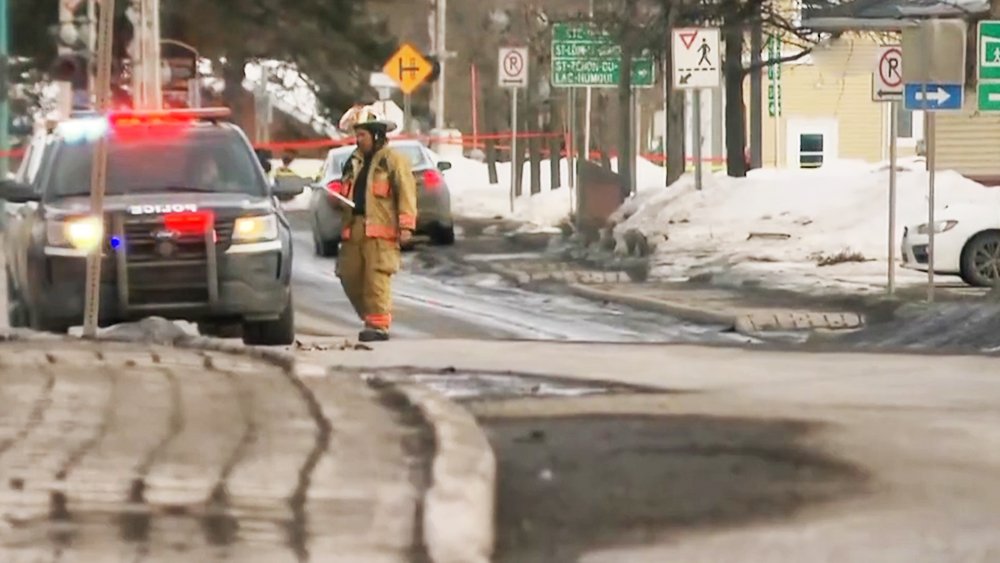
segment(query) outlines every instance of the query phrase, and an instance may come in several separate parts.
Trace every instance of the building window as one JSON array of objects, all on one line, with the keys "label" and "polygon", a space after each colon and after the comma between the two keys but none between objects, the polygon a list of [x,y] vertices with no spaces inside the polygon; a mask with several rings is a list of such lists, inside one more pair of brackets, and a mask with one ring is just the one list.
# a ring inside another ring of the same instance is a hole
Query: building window
[{"label": "building window", "polygon": [[906,141],[915,142],[923,138],[923,112],[906,110],[901,103],[897,104],[898,138]]},{"label": "building window", "polygon": [[825,140],[823,134],[811,134],[800,134],[799,139],[799,167],[804,169],[811,168],[818,168],[823,165],[824,157],[824,144]]}]

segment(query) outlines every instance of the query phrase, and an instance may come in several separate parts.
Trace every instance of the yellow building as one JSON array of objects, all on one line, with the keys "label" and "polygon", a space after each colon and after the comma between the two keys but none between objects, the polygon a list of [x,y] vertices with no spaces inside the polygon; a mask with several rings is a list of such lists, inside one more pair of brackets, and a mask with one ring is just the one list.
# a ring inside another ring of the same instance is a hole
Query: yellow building
[{"label": "yellow building", "polygon": [[[869,38],[857,37],[839,43],[837,49],[849,52],[824,52],[782,65],[780,75],[775,81],[780,87],[780,115],[776,117],[769,115],[769,80],[765,71],[763,82],[763,165],[787,168],[812,168],[833,160],[846,159],[878,162],[888,159],[890,119],[893,104],[873,101],[873,74],[879,50],[878,44]],[[905,111],[899,103],[899,155],[913,156],[924,130],[922,112]],[[794,49],[786,46],[784,56],[794,54]]]}]

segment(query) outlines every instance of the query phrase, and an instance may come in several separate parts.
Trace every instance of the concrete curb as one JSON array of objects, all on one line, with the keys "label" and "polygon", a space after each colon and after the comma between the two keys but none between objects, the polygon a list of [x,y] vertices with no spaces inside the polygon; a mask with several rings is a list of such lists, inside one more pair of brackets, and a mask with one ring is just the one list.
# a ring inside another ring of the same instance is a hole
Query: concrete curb
[{"label": "concrete curb", "polygon": [[570,291],[578,296],[590,299],[601,300],[668,315],[690,322],[701,324],[719,325],[729,329],[735,329],[738,315],[704,310],[650,298],[631,295],[624,295],[609,291],[589,287],[579,284],[566,284]]},{"label": "concrete curb", "polygon": [[833,331],[848,331],[862,329],[867,323],[865,316],[857,313],[800,311],[794,310],[761,311],[746,313],[712,311],[647,297],[621,294],[583,284],[550,278],[535,280],[531,274],[514,270],[498,264],[485,264],[488,269],[513,283],[522,286],[534,281],[562,282],[571,293],[584,298],[609,302],[672,316],[684,321],[699,324],[717,325],[750,337],[761,337],[770,332],[793,331],[791,332],[824,330]]},{"label": "concrete curb", "polygon": [[436,450],[431,470],[432,482],[424,500],[423,529],[426,549],[433,563],[489,563],[494,547],[494,527],[496,487],[496,460],[488,440],[471,413],[432,389],[414,384],[396,386],[413,405],[417,407],[434,430],[436,442]]},{"label": "concrete curb", "polygon": [[[609,291],[598,289],[577,283],[564,283],[570,292],[580,297],[596,300],[604,301],[669,315],[692,323],[719,325],[729,329],[734,329],[737,321],[737,315],[731,315],[682,306],[659,300],[637,296],[623,295]],[[531,275],[525,272],[518,271],[496,264],[484,264],[488,269],[514,284],[521,286],[532,282]]]},{"label": "concrete curb", "polygon": [[[431,483],[423,498],[423,539],[427,552],[434,563],[489,563],[493,551],[496,477],[496,462],[491,446],[471,413],[430,388],[414,384],[394,386],[414,407],[418,408],[427,425],[433,429],[436,445],[431,467]],[[208,337],[172,334],[167,333],[158,340],[154,337],[149,344],[170,345],[181,348],[242,355],[266,361],[280,367],[294,384],[301,385],[304,377],[324,376],[327,371],[322,365],[299,362],[290,352],[250,347],[242,344]],[[132,339],[110,337],[102,338],[109,341],[128,342]]]}]

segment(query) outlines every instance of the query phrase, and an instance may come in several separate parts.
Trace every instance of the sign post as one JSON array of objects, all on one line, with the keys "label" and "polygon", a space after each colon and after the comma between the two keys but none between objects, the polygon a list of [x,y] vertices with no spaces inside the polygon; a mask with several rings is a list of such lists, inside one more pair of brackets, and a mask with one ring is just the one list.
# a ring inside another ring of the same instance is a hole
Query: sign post
[{"label": "sign post", "polygon": [[695,188],[701,191],[703,166],[702,159],[702,143],[701,89],[715,89],[720,87],[721,81],[720,48],[720,32],[718,28],[683,28],[673,30],[673,67],[675,88],[692,90],[693,104],[693,132],[692,139],[695,164]]},{"label": "sign post", "polygon": [[963,108],[964,94],[967,34],[965,20],[928,20],[913,28],[904,28],[902,36],[902,52],[907,64],[903,67],[904,105],[907,110],[921,110],[927,112],[926,133],[928,184],[928,280],[927,294],[929,303],[934,301],[935,266],[934,255],[935,233],[936,129],[935,113],[939,111],[959,111]]},{"label": "sign post", "polygon": [[[95,229],[100,233],[93,248],[88,252],[86,279],[83,336],[86,338],[96,338],[99,321],[101,265],[104,249],[104,213],[103,206],[107,167],[107,135],[101,135],[97,141],[94,153],[91,174],[90,220],[96,223]],[[98,29],[97,69],[95,87],[97,111],[103,114],[109,110],[111,97],[110,84],[112,63],[113,24],[115,0],[104,0],[102,7]]]},{"label": "sign post", "polygon": [[897,179],[898,144],[898,122],[899,104],[903,97],[902,50],[899,45],[881,47],[876,59],[873,74],[873,84],[872,99],[876,102],[888,103],[890,115],[889,154],[889,214],[887,292],[891,297],[895,292],[896,243]]},{"label": "sign post", "polygon": [[404,119],[403,129],[406,133],[411,126],[412,114],[410,99],[410,95],[424,83],[433,72],[433,64],[414,47],[408,43],[404,43],[399,48],[388,60],[383,67],[383,73],[393,79],[399,86],[404,95]]},{"label": "sign post", "polygon": [[768,78],[769,82],[768,91],[768,104],[769,116],[774,119],[774,132],[775,168],[780,167],[780,120],[782,112],[781,57],[781,37],[772,34],[769,38],[768,45]]},{"label": "sign post", "polygon": [[519,90],[528,86],[528,49],[523,47],[501,47],[499,51],[498,72],[498,84],[502,87],[510,89],[511,104],[511,181],[509,198],[511,214],[514,212],[515,198],[517,191],[517,185],[520,180],[520,170],[516,169],[519,162],[517,149],[518,115],[517,108]]}]

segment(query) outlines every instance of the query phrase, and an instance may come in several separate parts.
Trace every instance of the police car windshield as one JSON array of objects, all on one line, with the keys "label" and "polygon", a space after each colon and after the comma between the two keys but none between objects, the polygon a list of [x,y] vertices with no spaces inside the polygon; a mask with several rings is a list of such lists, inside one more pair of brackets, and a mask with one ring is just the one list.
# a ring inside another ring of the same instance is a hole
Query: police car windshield
[{"label": "police car windshield", "polygon": [[[107,181],[107,194],[114,195],[185,191],[219,193],[238,193],[255,196],[266,196],[267,189],[254,157],[240,137],[231,131],[190,131],[183,135],[160,138],[153,136],[136,139],[118,139],[112,134],[109,143]],[[66,142],[59,147],[45,191],[47,199],[89,194],[95,142]]]}]

